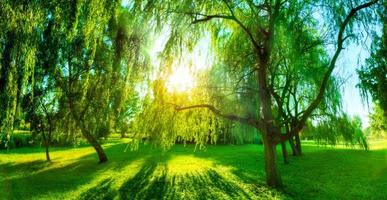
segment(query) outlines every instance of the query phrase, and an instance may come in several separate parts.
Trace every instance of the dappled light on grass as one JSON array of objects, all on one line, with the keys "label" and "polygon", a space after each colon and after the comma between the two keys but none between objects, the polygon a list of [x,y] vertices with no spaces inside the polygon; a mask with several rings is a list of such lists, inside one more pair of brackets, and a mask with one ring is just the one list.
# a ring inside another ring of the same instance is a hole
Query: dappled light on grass
[{"label": "dappled light on grass", "polygon": [[211,166],[212,167],[213,163],[210,160],[198,158],[193,156],[194,155],[188,155],[184,156],[178,155],[180,156],[173,156],[168,162],[167,166],[168,172],[169,174],[178,175],[184,175],[194,173],[200,173],[209,170]]},{"label": "dappled light on grass", "polygon": [[[279,164],[286,184],[283,191],[278,191],[268,188],[264,182],[262,146],[256,145],[222,146],[208,146],[205,151],[194,150],[194,146],[186,146],[178,145],[167,151],[162,152],[149,146],[141,145],[138,151],[132,151],[124,152],[127,143],[118,143],[113,145],[105,145],[106,152],[110,158],[109,162],[102,164],[97,164],[97,156],[92,153],[93,148],[55,149],[52,153],[54,163],[48,164],[43,161],[44,152],[37,152],[33,149],[27,148],[13,150],[8,153],[0,152],[0,195],[10,199],[130,199],[293,199],[309,199],[317,197],[321,199],[334,199],[339,197],[346,199],[367,199],[371,197],[382,199],[387,196],[379,191],[384,191],[383,183],[387,183],[387,153],[386,149],[370,151],[363,151],[351,149],[335,149],[304,145],[305,154],[301,157],[290,157],[290,165]],[[22,158],[15,152],[24,153]],[[280,155],[277,162],[281,163]]]},{"label": "dappled light on grass", "polygon": [[[230,151],[224,151],[224,148],[212,148],[208,151],[195,151],[193,146],[177,146],[166,152],[161,152],[148,146],[143,146],[137,151],[123,152],[126,143],[107,146],[106,151],[111,158],[109,162],[97,165],[97,157],[91,153],[93,149],[85,148],[65,150],[56,150],[51,153],[55,159],[60,153],[62,159],[57,158],[53,164],[47,164],[38,158],[36,163],[29,163],[30,171],[25,170],[17,177],[2,178],[7,174],[17,173],[24,161],[19,163],[17,155],[9,156],[14,162],[4,169],[1,165],[0,175],[5,175],[0,178],[0,186],[7,185],[8,189],[0,192],[15,199],[91,199],[98,198],[111,199],[115,196],[119,199],[204,199],[234,199],[240,197],[247,199],[254,199],[264,196],[269,199],[277,199],[281,194],[268,188],[263,184],[246,183],[232,172],[240,167],[234,168],[231,163],[227,163],[224,156],[230,156]],[[74,156],[76,151],[90,152],[82,157]],[[37,157],[44,156],[44,152],[32,154]],[[26,155],[28,155],[28,149],[24,149]]]},{"label": "dappled light on grass", "polygon": [[[44,160],[44,156],[43,151],[30,153],[26,153],[15,151],[16,152],[11,151],[4,154],[0,154],[1,158],[0,163],[4,168],[4,170],[7,170],[7,175],[4,179],[22,178],[22,177],[41,173],[45,171],[62,168],[71,165],[77,165],[76,161],[77,162],[88,155],[93,153],[93,147],[84,147],[86,148],[69,149],[65,151],[61,150],[52,152],[52,162],[49,163]],[[30,150],[30,147],[23,150]]]}]

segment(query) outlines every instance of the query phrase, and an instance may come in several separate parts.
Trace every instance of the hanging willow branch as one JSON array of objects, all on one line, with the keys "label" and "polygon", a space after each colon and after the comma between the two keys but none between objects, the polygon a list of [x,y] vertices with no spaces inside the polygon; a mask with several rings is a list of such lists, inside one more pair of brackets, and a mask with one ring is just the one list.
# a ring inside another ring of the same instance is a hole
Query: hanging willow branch
[{"label": "hanging willow branch", "polygon": [[261,119],[256,119],[250,116],[245,118],[246,117],[241,117],[235,114],[225,114],[220,110],[211,105],[207,104],[200,104],[196,105],[182,107],[177,105],[175,105],[175,109],[176,111],[180,111],[192,109],[201,108],[206,108],[213,112],[216,115],[223,118],[234,121],[237,121],[243,124],[249,125],[257,128],[260,130],[261,130],[263,126],[262,121]]},{"label": "hanging willow branch", "polygon": [[356,7],[351,10],[340,27],[337,39],[337,47],[335,53],[332,58],[328,67],[328,69],[325,73],[319,89],[318,93],[316,97],[307,108],[303,113],[299,121],[292,128],[290,132],[286,135],[282,135],[280,140],[276,142],[284,141],[289,139],[298,133],[304,127],[307,120],[315,109],[316,109],[322,100],[327,86],[328,85],[328,81],[336,65],[337,60],[343,48],[343,42],[349,37],[344,36],[344,32],[351,19],[356,15],[358,11],[369,7],[377,3],[379,0],[374,0]]}]

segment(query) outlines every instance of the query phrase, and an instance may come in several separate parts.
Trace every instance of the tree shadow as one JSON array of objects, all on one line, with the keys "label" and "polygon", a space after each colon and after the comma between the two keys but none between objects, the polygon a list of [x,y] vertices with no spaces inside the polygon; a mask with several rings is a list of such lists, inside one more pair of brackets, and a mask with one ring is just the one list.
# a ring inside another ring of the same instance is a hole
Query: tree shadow
[{"label": "tree shadow", "polygon": [[[190,146],[187,150],[179,149],[173,153],[184,155],[190,154],[196,157],[213,161],[215,166],[225,166],[230,167],[232,174],[236,176],[239,182],[245,184],[252,184],[256,189],[255,195],[260,195],[260,191],[269,192],[280,194],[281,198],[312,199],[318,196],[324,199],[376,199],[387,199],[387,193],[383,193],[387,185],[387,149],[366,151],[359,149],[344,149],[324,147],[308,146],[304,146],[304,154],[300,157],[289,156],[290,160],[290,164],[284,165],[282,159],[281,151],[277,150],[277,162],[284,184],[284,188],[280,190],[274,190],[267,187],[265,183],[264,162],[264,156],[258,145],[241,145],[239,146],[219,146],[213,147],[209,146],[206,151],[198,151],[194,152]],[[351,185],[350,189],[347,187]]]},{"label": "tree shadow", "polygon": [[168,169],[164,164],[166,163],[158,163],[148,160],[134,177],[129,179],[120,186],[119,191],[119,198],[125,200],[150,199],[221,199],[256,199],[252,193],[247,191],[239,186],[233,181],[221,176],[217,171],[210,169],[203,172],[192,173],[181,175],[174,175],[168,174]]},{"label": "tree shadow", "polygon": [[0,179],[8,179],[17,176],[24,176],[25,174],[29,174],[41,169],[49,166],[53,164],[44,160],[35,160],[33,161],[25,162],[17,164],[14,164],[10,162],[0,164],[0,171],[4,176],[3,175]]},{"label": "tree shadow", "polygon": [[251,191],[247,191],[236,184],[235,181],[230,180],[230,179],[220,175],[217,171],[210,169],[202,173],[194,173],[188,174],[184,176],[174,176],[173,179],[171,189],[168,196],[172,198],[169,199],[185,199],[187,194],[190,199],[254,199],[254,195]]},{"label": "tree shadow", "polygon": [[166,170],[161,170],[157,175],[156,173],[157,163],[153,161],[147,161],[135,176],[124,183],[122,185],[119,189],[120,199],[126,200],[131,199],[161,199],[165,192],[167,185],[166,178],[167,174]]},{"label": "tree shadow", "polygon": [[[38,160],[30,162],[16,163],[6,163],[0,165],[0,174],[4,176],[0,180],[0,185],[4,185],[7,187],[4,196],[8,196],[12,199],[33,199],[52,195],[54,193],[60,196],[65,194],[70,191],[75,190],[81,186],[89,183],[96,179],[98,180],[99,174],[106,170],[119,171],[120,167],[128,165],[133,161],[140,158],[141,154],[137,153],[127,152],[128,156],[121,156],[120,160],[114,155],[118,152],[122,153],[125,146],[124,144],[117,144],[106,147],[105,150],[111,159],[108,163],[97,164],[98,161],[97,156],[93,151],[86,155],[73,160],[67,161],[64,163],[54,160],[54,163],[48,163],[43,160]],[[99,190],[103,191],[110,183],[106,181]]]},{"label": "tree shadow", "polygon": [[111,187],[113,179],[111,178],[106,178],[96,184],[96,186],[90,188],[86,191],[81,194],[78,198],[80,200],[92,200],[90,199],[97,200],[106,200],[115,199],[113,198],[117,195],[117,191],[113,190]]},{"label": "tree shadow", "polygon": [[[387,150],[376,150],[368,152],[349,149],[316,149],[316,147],[304,147],[305,153],[302,157],[290,157],[290,165],[283,165],[278,155],[278,163],[285,185],[285,189],[279,192],[266,187],[264,180],[263,155],[258,146],[231,146],[209,147],[207,151],[195,151],[193,146],[177,146],[167,152],[160,152],[147,146],[142,146],[136,151],[124,153],[126,144],[117,144],[104,148],[110,160],[104,164],[97,164],[98,159],[94,152],[73,160],[65,165],[56,166],[56,162],[49,164],[42,160],[15,164],[10,163],[0,164],[0,174],[7,177],[0,178],[0,186],[6,186],[9,193],[4,194],[8,199],[55,198],[65,198],[72,191],[79,191],[80,187],[87,189],[78,196],[79,192],[74,197],[78,199],[197,199],[263,199],[292,197],[298,199],[310,199],[317,196],[327,199],[338,198],[351,199],[364,199],[374,197],[385,199],[386,195],[381,193],[387,184]],[[209,169],[194,171],[188,171],[180,170],[178,174],[172,168],[168,170],[168,162],[175,156],[190,156],[212,161]],[[125,176],[117,175],[135,160],[136,162],[134,169],[138,172]],[[100,176],[104,170],[111,170],[110,176]],[[223,174],[217,167],[227,167],[227,173]],[[352,185],[350,191],[347,185]],[[141,160],[138,165],[136,160]]]}]

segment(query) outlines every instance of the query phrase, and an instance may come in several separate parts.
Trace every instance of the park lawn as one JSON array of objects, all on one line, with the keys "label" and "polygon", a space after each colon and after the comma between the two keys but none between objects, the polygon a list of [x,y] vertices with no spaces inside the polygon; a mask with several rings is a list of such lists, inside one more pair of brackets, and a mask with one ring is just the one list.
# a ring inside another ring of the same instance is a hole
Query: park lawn
[{"label": "park lawn", "polygon": [[323,147],[307,144],[303,147],[304,155],[300,157],[290,157],[290,165],[284,165],[279,155],[278,161],[284,184],[284,188],[279,191],[267,188],[264,183],[263,158],[263,150],[261,145],[227,145],[209,146],[204,150],[195,150],[194,146],[177,145],[165,152],[146,146],[142,146],[136,151],[124,151],[127,145],[123,142],[112,143],[103,145],[110,160],[104,164],[97,164],[97,157],[91,147],[68,148],[52,148],[51,155],[53,163],[44,162],[44,150],[40,148],[23,148],[6,151],[0,151],[0,199],[178,199],[354,199],[387,199],[387,142],[378,142],[377,148],[372,148],[368,152],[356,149]]}]

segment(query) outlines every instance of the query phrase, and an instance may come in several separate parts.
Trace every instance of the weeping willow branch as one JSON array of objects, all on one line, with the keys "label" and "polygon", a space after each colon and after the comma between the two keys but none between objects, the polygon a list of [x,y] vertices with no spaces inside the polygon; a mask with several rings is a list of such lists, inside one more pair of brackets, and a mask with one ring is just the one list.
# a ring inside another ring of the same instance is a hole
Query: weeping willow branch
[{"label": "weeping willow branch", "polygon": [[335,53],[332,58],[329,64],[328,69],[325,73],[316,97],[307,108],[304,112],[300,119],[291,130],[288,134],[282,135],[280,140],[276,142],[284,141],[289,139],[299,132],[304,127],[307,120],[314,110],[316,109],[323,98],[330,77],[335,67],[338,58],[343,48],[343,44],[346,39],[350,36],[344,36],[344,32],[351,19],[355,16],[357,12],[361,10],[369,7],[377,3],[379,0],[374,0],[367,3],[361,5],[354,8],[350,11],[341,25],[338,33],[337,42],[337,47]]},{"label": "weeping willow branch", "polygon": [[258,119],[258,120],[251,117],[250,116],[246,118],[233,114],[225,114],[223,113],[218,109],[211,105],[207,104],[200,104],[196,105],[182,107],[177,105],[174,105],[177,112],[191,109],[204,108],[206,108],[213,112],[216,115],[223,118],[234,121],[237,121],[243,124],[244,124],[258,128],[260,130],[262,130],[263,124],[262,125],[262,120]]},{"label": "weeping willow branch", "polygon": [[[237,23],[244,31],[248,36],[253,45],[256,50],[260,50],[262,47],[262,46],[258,44],[258,43],[255,39],[250,29],[247,27],[235,16],[233,11],[228,7],[231,13],[231,15],[227,15],[217,14],[210,15],[194,12],[175,12],[189,15],[194,15],[195,17],[195,19],[190,23],[192,24],[196,24],[201,22],[205,22],[209,21],[213,19],[224,19],[231,20]],[[197,17],[200,16],[200,18]]]}]

